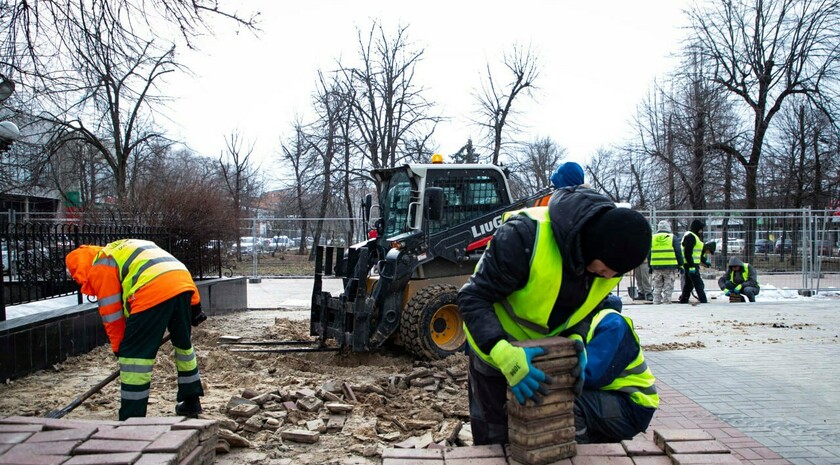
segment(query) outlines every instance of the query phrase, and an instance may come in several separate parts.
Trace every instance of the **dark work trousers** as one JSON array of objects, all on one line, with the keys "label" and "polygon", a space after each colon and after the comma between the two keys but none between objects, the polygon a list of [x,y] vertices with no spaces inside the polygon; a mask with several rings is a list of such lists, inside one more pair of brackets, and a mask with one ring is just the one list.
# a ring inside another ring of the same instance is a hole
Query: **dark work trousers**
[{"label": "dark work trousers", "polygon": [[121,421],[131,417],[142,417],[146,415],[153,365],[165,330],[168,329],[171,336],[171,342],[175,349],[175,360],[178,371],[178,382],[177,401],[204,395],[201,384],[194,350],[191,343],[191,293],[187,291],[144,311],[129,316],[126,321],[125,334],[119,349],[121,389],[121,406],[118,417]]},{"label": "dark work trousers", "polygon": [[629,439],[646,430],[653,415],[655,409],[646,409],[636,406],[627,396],[617,392],[592,389],[584,389],[581,395],[576,397],[574,403],[574,415],[576,435],[575,439],[578,444],[597,443],[615,443]]},{"label": "dark work trousers", "polygon": [[468,394],[471,425],[474,445],[503,444],[508,443],[508,426],[505,405],[508,386],[506,378],[497,370],[486,363],[470,350],[469,354],[468,387]]},{"label": "dark work trousers", "polygon": [[695,274],[691,273],[686,269],[684,276],[684,282],[682,292],[679,301],[681,303],[688,303],[691,296],[692,290],[696,290],[698,299],[700,303],[707,303],[708,301],[704,289],[704,283],[698,269],[698,273]]}]

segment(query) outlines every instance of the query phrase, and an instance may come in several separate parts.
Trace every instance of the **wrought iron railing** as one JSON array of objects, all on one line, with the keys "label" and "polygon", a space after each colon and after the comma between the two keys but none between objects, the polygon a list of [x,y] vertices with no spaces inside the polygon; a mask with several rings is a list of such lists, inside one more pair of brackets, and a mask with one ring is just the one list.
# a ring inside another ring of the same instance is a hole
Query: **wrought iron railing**
[{"label": "wrought iron railing", "polygon": [[70,251],[83,244],[104,245],[115,240],[126,238],[135,238],[153,241],[184,263],[195,279],[204,279],[221,276],[221,252],[217,240],[205,243],[156,228],[104,225],[88,225],[41,223],[18,223],[4,226],[0,231],[0,243],[2,247],[2,275],[0,279],[0,321],[5,320],[5,306],[35,301],[75,293],[79,289],[66,271],[65,258]]}]

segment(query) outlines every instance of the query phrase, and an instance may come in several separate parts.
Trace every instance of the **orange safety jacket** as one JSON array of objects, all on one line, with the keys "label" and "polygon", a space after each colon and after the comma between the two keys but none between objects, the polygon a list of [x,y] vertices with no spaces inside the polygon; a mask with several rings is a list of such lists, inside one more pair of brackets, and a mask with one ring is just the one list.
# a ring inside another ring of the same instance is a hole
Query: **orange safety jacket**
[{"label": "orange safety jacket", "polygon": [[192,292],[191,305],[200,304],[200,296],[189,272],[182,263],[150,241],[125,239],[113,242],[104,247],[92,246],[82,246],[67,255],[66,262],[72,277],[82,288],[82,293],[97,296],[99,311],[113,350],[116,354],[125,333],[126,320],[130,315],[144,311],[184,292]]}]

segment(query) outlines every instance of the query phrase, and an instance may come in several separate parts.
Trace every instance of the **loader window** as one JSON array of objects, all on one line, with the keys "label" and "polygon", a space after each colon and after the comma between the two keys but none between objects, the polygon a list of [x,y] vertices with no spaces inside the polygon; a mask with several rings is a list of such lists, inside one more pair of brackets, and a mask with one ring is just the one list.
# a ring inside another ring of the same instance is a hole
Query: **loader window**
[{"label": "loader window", "polygon": [[408,209],[412,193],[412,187],[406,174],[402,173],[397,173],[389,181],[386,189],[382,193],[383,197],[380,202],[383,207],[382,215],[385,220],[384,229],[384,237],[391,237],[409,231],[408,224]]},{"label": "loader window", "polygon": [[429,222],[429,233],[434,233],[461,225],[473,219],[484,215],[509,203],[508,197],[504,195],[505,184],[502,179],[493,172],[470,170],[450,170],[443,172],[429,174],[428,185],[444,188],[445,203],[441,220]]}]

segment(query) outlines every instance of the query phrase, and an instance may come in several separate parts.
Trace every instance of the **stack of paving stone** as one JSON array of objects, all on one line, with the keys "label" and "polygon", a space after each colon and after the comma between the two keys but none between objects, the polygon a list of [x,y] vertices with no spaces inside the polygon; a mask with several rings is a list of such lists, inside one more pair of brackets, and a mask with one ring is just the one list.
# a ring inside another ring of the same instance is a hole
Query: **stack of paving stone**
[{"label": "stack of paving stone", "polygon": [[533,359],[532,364],[550,376],[552,382],[548,386],[548,394],[543,396],[539,405],[530,400],[524,405],[519,404],[512,392],[508,390],[507,410],[508,414],[509,449],[512,459],[526,465],[539,465],[551,463],[566,458],[575,456],[576,451],[573,409],[574,396],[573,387],[577,377],[572,373],[578,362],[577,353],[571,340],[564,337],[552,337],[535,340],[514,342],[513,345],[521,347],[542,347],[546,353]]},{"label": "stack of paving stone", "polygon": [[17,416],[0,418],[0,465],[206,465],[214,462],[218,439],[218,424],[215,420],[189,419],[182,417],[158,417],[132,418],[123,422],[111,421],[71,420]]}]

